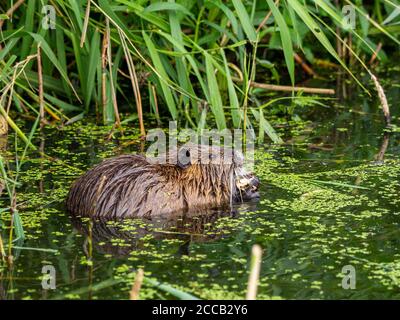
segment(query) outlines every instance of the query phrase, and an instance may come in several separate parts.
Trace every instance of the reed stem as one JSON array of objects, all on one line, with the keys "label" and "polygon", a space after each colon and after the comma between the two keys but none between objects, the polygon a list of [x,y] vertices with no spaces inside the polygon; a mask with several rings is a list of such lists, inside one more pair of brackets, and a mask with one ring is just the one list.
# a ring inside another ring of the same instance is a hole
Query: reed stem
[{"label": "reed stem", "polygon": [[144,277],[144,273],[143,269],[138,269],[132,288],[130,292],[130,300],[139,300],[140,291],[143,281]]},{"label": "reed stem", "polygon": [[85,14],[84,24],[83,25],[81,38],[80,43],[80,47],[82,48],[85,42],[87,31],[89,19],[90,13],[91,4],[91,0],[88,0],[87,3]]},{"label": "reed stem", "polygon": [[250,273],[248,283],[246,298],[248,300],[256,300],[258,286],[260,270],[261,268],[261,264],[262,250],[260,246],[256,244],[257,245],[253,245],[252,250],[250,265]]}]

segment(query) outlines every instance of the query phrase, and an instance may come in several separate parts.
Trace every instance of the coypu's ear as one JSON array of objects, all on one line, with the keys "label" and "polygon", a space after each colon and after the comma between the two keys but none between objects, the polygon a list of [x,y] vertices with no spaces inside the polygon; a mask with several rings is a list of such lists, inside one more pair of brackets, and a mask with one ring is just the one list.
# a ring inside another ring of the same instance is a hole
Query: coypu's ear
[{"label": "coypu's ear", "polygon": [[188,148],[182,147],[179,151],[178,153],[177,166],[181,168],[182,169],[184,169],[190,166],[191,164],[191,158],[190,149]]}]

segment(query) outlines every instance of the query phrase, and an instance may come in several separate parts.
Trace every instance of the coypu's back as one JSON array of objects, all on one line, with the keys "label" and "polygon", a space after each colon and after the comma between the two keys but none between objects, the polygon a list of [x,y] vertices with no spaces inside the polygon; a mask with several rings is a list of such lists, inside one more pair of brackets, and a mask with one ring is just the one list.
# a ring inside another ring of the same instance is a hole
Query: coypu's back
[{"label": "coypu's back", "polygon": [[129,216],[148,216],[151,212],[151,208],[145,205],[150,201],[149,197],[154,193],[150,191],[158,186],[161,182],[161,178],[154,167],[149,165],[143,156],[133,155],[125,155],[109,159],[104,161],[87,172],[74,183],[68,195],[66,204],[69,211],[75,215],[86,216],[115,218]]},{"label": "coypu's back", "polygon": [[[242,165],[242,158],[238,158],[241,162],[236,161],[212,163],[204,163],[194,159],[192,155],[199,155],[205,147],[198,145],[191,145],[184,150],[189,159],[189,163],[156,163],[138,155],[124,155],[106,160],[87,172],[74,183],[68,195],[66,203],[68,210],[74,215],[81,216],[115,218],[136,217],[144,217],[149,218],[159,215],[169,215],[188,210],[202,210],[206,208],[214,208],[231,203],[238,191],[235,183],[237,172],[243,172]],[[212,147],[210,159],[224,151],[224,149]]]}]

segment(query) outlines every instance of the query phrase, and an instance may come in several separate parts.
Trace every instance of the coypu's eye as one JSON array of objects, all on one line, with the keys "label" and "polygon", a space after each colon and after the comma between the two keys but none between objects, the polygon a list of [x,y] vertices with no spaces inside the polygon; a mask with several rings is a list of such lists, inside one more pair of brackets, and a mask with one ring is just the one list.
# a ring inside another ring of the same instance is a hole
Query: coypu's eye
[{"label": "coypu's eye", "polygon": [[188,167],[191,163],[190,154],[190,150],[186,148],[183,148],[179,151],[178,156],[178,160],[177,165],[181,168],[183,169]]}]

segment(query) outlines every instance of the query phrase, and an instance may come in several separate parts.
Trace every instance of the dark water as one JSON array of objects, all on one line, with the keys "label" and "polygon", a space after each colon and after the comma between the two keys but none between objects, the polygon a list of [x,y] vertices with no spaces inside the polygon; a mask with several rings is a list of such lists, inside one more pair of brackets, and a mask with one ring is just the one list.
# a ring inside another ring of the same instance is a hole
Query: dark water
[{"label": "dark water", "polygon": [[[13,268],[0,267],[0,299],[56,299],[60,298],[91,299],[128,299],[136,269],[143,268],[146,276],[200,298],[220,299],[245,297],[249,267],[249,255],[253,244],[258,243],[264,249],[259,290],[259,299],[279,298],[334,299],[341,298],[400,299],[400,211],[399,204],[400,152],[399,133],[385,133],[379,104],[363,95],[354,95],[343,102],[331,101],[323,111],[316,107],[298,112],[310,121],[294,122],[278,121],[288,143],[280,148],[264,143],[256,149],[256,172],[262,181],[261,200],[257,207],[246,205],[238,207],[236,215],[216,213],[203,219],[184,219],[151,223],[140,220],[91,224],[87,221],[72,221],[65,211],[63,202],[71,182],[83,172],[103,158],[126,152],[139,152],[141,147],[136,132],[128,130],[123,137],[118,133],[108,141],[109,128],[77,124],[61,129],[47,129],[34,139],[51,158],[40,157],[35,153],[30,153],[19,177],[18,209],[23,222],[26,240],[15,243]],[[171,293],[146,282],[141,290],[141,298],[175,298]],[[53,266],[56,272],[56,290],[42,289],[42,266]],[[346,290],[342,286],[344,265],[354,269],[356,277],[355,288]],[[394,107],[399,98],[398,80],[387,84],[389,103]],[[2,238],[8,241],[9,211],[2,213]],[[12,169],[15,144],[11,135],[6,158]],[[0,208],[7,208],[9,201],[2,195]],[[399,113],[393,107],[394,124],[399,124]]]}]

